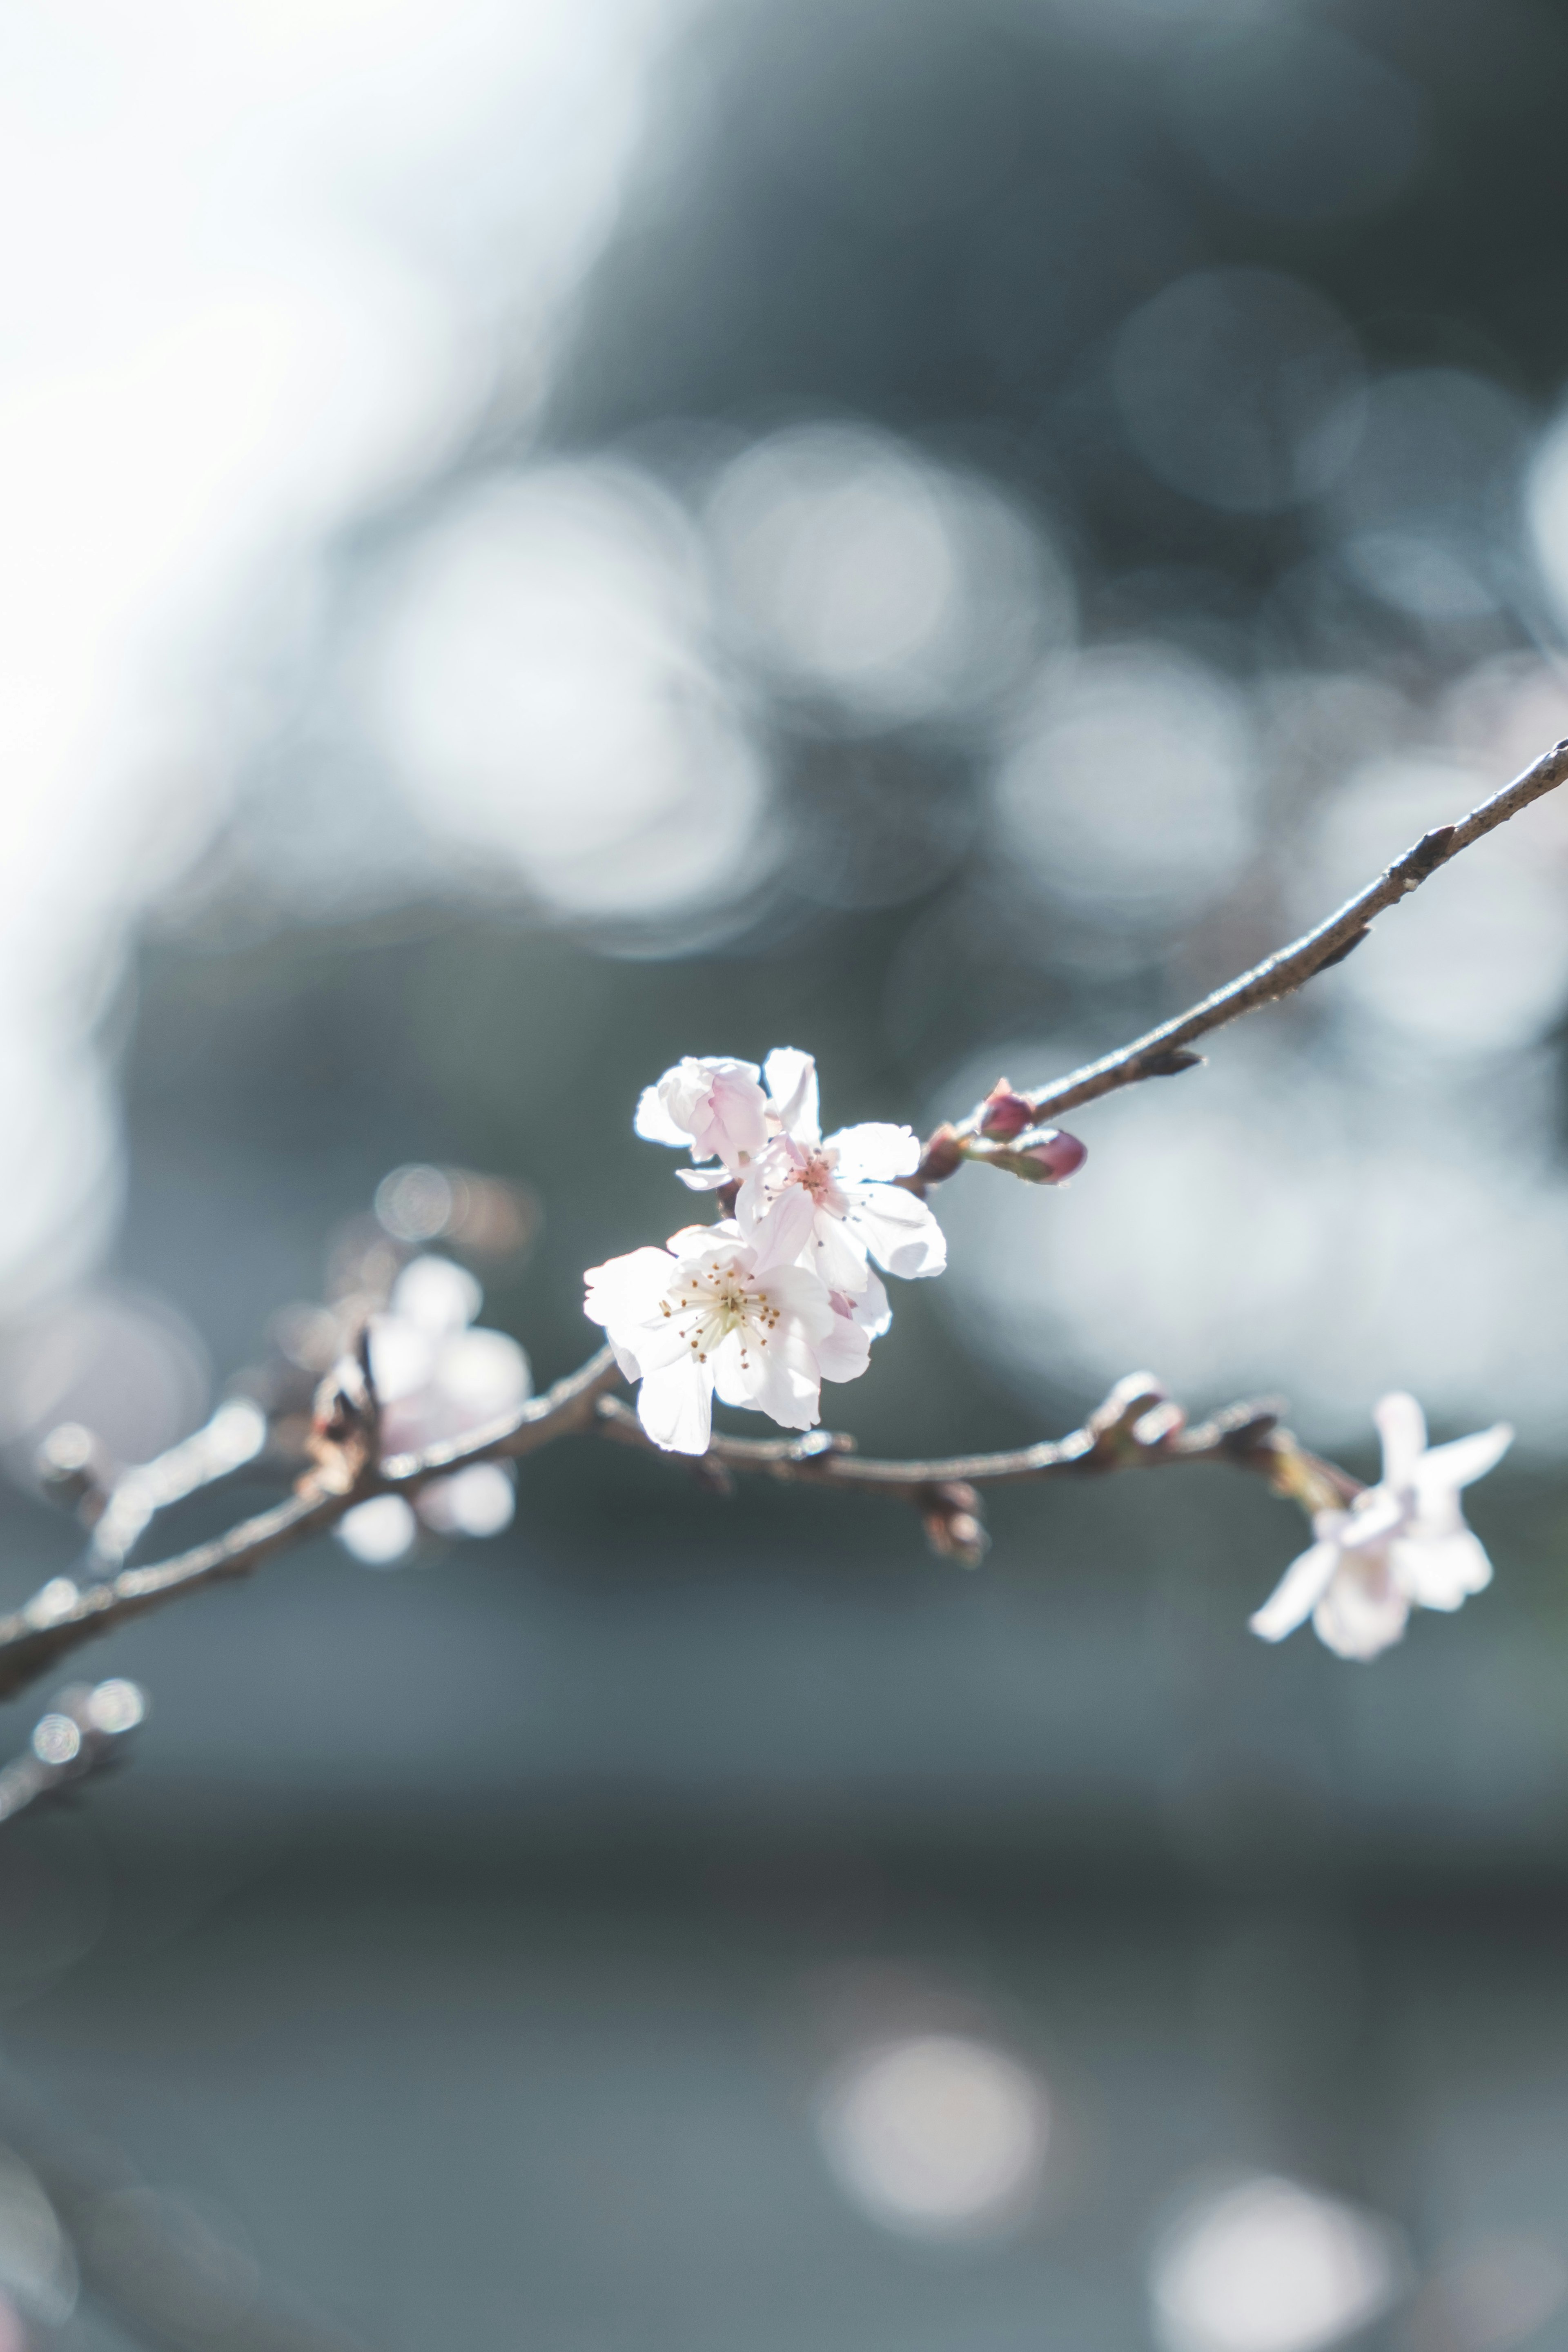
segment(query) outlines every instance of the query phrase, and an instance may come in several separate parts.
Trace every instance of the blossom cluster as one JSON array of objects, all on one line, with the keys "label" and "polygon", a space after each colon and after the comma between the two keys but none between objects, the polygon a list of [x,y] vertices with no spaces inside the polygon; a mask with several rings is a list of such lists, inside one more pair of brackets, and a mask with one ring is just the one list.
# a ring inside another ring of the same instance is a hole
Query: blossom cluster
[{"label": "blossom cluster", "polygon": [[587,1270],[585,1314],[604,1327],[626,1378],[638,1383],[638,1413],[647,1434],[661,1448],[698,1455],[709,1448],[713,1400],[763,1411],[785,1428],[808,1429],[819,1420],[821,1382],[853,1381],[867,1370],[871,1342],[889,1328],[892,1310],[874,1265],[900,1279],[933,1277],[946,1266],[945,1239],[927,1203],[905,1184],[920,1167],[921,1144],[910,1128],[869,1122],[822,1136],[815,1059],[794,1048],[777,1048],[761,1066],[739,1060],[685,1057],[642,1093],[633,1124],[642,1139],[689,1151],[693,1165],[676,1171],[690,1191],[715,1193],[728,1212],[716,1223],[682,1227],[663,1249],[647,1246]]}]

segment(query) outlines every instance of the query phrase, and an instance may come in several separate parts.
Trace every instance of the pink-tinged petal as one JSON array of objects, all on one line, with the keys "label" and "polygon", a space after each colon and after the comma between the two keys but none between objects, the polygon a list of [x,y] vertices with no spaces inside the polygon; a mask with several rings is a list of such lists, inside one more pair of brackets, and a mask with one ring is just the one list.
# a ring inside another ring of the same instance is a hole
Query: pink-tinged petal
[{"label": "pink-tinged petal", "polygon": [[910,1128],[889,1124],[868,1123],[844,1129],[828,1139],[828,1148],[838,1151],[838,1177],[845,1183],[869,1181],[888,1182],[913,1173],[920,1164],[922,1151],[921,1143]]},{"label": "pink-tinged petal", "polygon": [[1510,1425],[1500,1423],[1486,1431],[1428,1450],[1416,1472],[1416,1485],[1422,1495],[1438,1486],[1456,1490],[1476,1481],[1492,1469],[1507,1452],[1515,1435]]},{"label": "pink-tinged petal", "polygon": [[945,1235],[928,1205],[910,1192],[889,1185],[867,1185],[853,1189],[847,1223],[880,1265],[899,1278],[912,1279],[941,1275],[947,1263]]},{"label": "pink-tinged petal", "polygon": [[679,1181],[694,1192],[715,1192],[735,1181],[730,1170],[721,1164],[700,1169],[681,1168],[674,1171]]},{"label": "pink-tinged petal", "polygon": [[728,1059],[708,1059],[688,1056],[671,1068],[640,1098],[634,1124],[637,1132],[651,1140],[689,1142],[693,1158],[700,1162],[721,1157],[733,1172],[766,1141],[765,1099],[756,1066]]},{"label": "pink-tinged petal", "polygon": [[1383,1485],[1399,1487],[1410,1486],[1426,1447],[1426,1424],[1418,1401],[1406,1392],[1394,1392],[1382,1399],[1373,1409],[1373,1420],[1383,1444]]},{"label": "pink-tinged petal", "polygon": [[692,1106],[693,1157],[700,1160],[719,1156],[736,1173],[747,1160],[760,1153],[767,1142],[766,1099],[755,1066],[728,1062],[702,1066],[710,1079],[705,1092]]},{"label": "pink-tinged petal", "polygon": [[816,1354],[823,1380],[838,1384],[861,1377],[870,1362],[871,1332],[851,1316],[835,1312],[832,1330],[816,1345]]},{"label": "pink-tinged petal", "polygon": [[1248,1619],[1249,1629],[1263,1641],[1276,1643],[1302,1624],[1326,1592],[1340,1560],[1339,1546],[1327,1538],[1315,1542],[1289,1567],[1271,1597]]},{"label": "pink-tinged petal", "polygon": [[1367,1663],[1403,1638],[1408,1621],[1409,1604],[1394,1580],[1383,1556],[1374,1554],[1346,1559],[1313,1614],[1313,1629],[1327,1647],[1343,1658]]},{"label": "pink-tinged petal", "polygon": [[858,1295],[870,1276],[863,1244],[846,1221],[820,1212],[815,1217],[808,1252],[808,1265],[826,1290]]},{"label": "pink-tinged petal", "polygon": [[1413,1510],[1407,1496],[1382,1485],[1364,1493],[1345,1516],[1337,1540],[1345,1551],[1363,1551],[1377,1548],[1408,1525]]},{"label": "pink-tinged petal", "polygon": [[784,1131],[802,1142],[814,1145],[821,1140],[818,1083],[814,1056],[794,1048],[778,1048],[770,1053],[763,1066],[763,1075],[775,1114]]},{"label": "pink-tinged petal", "polygon": [[812,1197],[801,1186],[787,1187],[754,1222],[749,1236],[754,1254],[754,1268],[759,1276],[777,1266],[792,1266],[810,1242],[816,1213]]},{"label": "pink-tinged petal", "polygon": [[1412,1602],[1426,1608],[1447,1612],[1458,1610],[1468,1597],[1485,1589],[1492,1580],[1491,1562],[1474,1532],[1462,1528],[1433,1538],[1403,1538],[1390,1545],[1391,1567],[1401,1590]]},{"label": "pink-tinged petal", "polygon": [[691,1455],[705,1454],[711,1437],[711,1379],[708,1366],[700,1366],[689,1356],[683,1361],[645,1377],[638,1391],[637,1415],[647,1435],[663,1449]]},{"label": "pink-tinged petal", "polygon": [[638,1098],[634,1118],[634,1131],[640,1139],[676,1148],[687,1148],[691,1140],[690,1132],[677,1124],[665,1102],[661,1090],[662,1081],[644,1088]]}]

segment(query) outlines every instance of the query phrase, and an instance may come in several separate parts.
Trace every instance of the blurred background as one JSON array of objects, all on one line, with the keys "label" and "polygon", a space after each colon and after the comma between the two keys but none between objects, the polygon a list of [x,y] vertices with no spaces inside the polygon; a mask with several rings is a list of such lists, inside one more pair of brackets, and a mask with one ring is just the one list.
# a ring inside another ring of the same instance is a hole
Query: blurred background
[{"label": "blurred background", "polygon": [[[355,1301],[399,1287],[412,1425],[458,1427],[585,1357],[580,1270],[682,1223],[689,1200],[628,1125],[637,1090],[682,1053],[816,1052],[829,1124],[958,1115],[1000,1075],[1036,1085],[1178,1008],[1300,929],[1568,731],[1568,267],[1558,161],[1568,21],[1537,0],[26,0],[0,19],[0,1079],[7,1181],[0,1226],[0,1603],[82,1570],[83,1529],[46,1494],[37,1449],[68,1423],[119,1469],[154,1460],[227,1402],[228,1484],[117,1538],[153,1558],[278,1492],[258,1410],[296,1417]],[[912,1513],[785,1489],[718,1500],[670,1466],[574,1446],[289,1559],[90,1654],[151,1694],[132,1769],[0,1834],[0,2343],[716,2352],[1306,2352],[1352,2337],[1412,2352],[1568,2346],[1568,807],[1548,803],[1441,875],[1304,999],[1217,1039],[1205,1072],[1078,1113],[1089,1167],[1059,1194],[969,1170],[940,1195],[950,1274],[896,1292],[896,1328],[832,1417],[880,1451],[1001,1445],[1066,1429],[1117,1375],[1149,1365],[1194,1410],[1278,1391],[1304,1439],[1370,1475],[1370,1404],[1409,1385],[1445,1436],[1506,1415],[1521,1444],[1473,1502],[1498,1586],[1369,1670],[1244,1630],[1303,1535],[1296,1514],[1220,1470],[1005,1496],[979,1575],[927,1556]]]}]

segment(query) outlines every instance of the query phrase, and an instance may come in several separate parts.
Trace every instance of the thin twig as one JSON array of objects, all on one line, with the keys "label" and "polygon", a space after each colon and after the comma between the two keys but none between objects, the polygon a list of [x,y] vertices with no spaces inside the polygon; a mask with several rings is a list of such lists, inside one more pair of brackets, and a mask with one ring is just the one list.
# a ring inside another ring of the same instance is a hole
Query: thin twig
[{"label": "thin twig", "polygon": [[[1127,1086],[1191,1067],[1200,1058],[1191,1051],[1197,1040],[1246,1013],[1279,1000],[1361,946],[1376,917],[1399,903],[1445,864],[1568,780],[1567,740],[1557,744],[1519,777],[1458,823],[1430,830],[1373,881],[1313,930],[1133,1042],[1026,1096],[1037,1122],[1043,1122]],[[955,1129],[960,1139],[979,1133],[979,1108]],[[931,1169],[926,1181],[949,1169]]]},{"label": "thin twig", "polygon": [[85,1642],[183,1595],[249,1573],[271,1556],[329,1528],[354,1504],[381,1492],[416,1492],[432,1477],[475,1462],[517,1456],[591,1424],[595,1400],[620,1376],[612,1351],[605,1348],[576,1371],[500,1422],[486,1426],[467,1441],[432,1447],[423,1454],[394,1457],[341,1491],[327,1491],[315,1480],[283,1502],[232,1528],[226,1534],[161,1563],[132,1569],[79,1592],[67,1579],[55,1580],[20,1611],[0,1619],[0,1697],[10,1696],[48,1670],[57,1659]]},{"label": "thin twig", "polygon": [[[0,1620],[0,1698],[21,1689],[80,1643],[191,1591],[247,1574],[269,1557],[331,1527],[352,1506],[377,1493],[415,1493],[431,1479],[481,1461],[518,1457],[565,1435],[591,1431],[651,1450],[633,1413],[604,1397],[620,1375],[608,1348],[541,1397],[468,1438],[362,1466],[334,1487],[316,1475],[294,1496],[210,1541],[157,1565],[128,1570],[83,1591],[58,1578],[21,1611]],[[984,1484],[1161,1463],[1229,1460],[1264,1470],[1276,1485],[1350,1498],[1355,1483],[1288,1443],[1262,1407],[1239,1406],[1191,1431],[1161,1413],[1158,1390],[1142,1396],[1136,1413],[1116,1401],[1137,1383],[1123,1383],[1082,1432],[1009,1453],[900,1463],[861,1459],[846,1441],[816,1432],[798,1441],[716,1439],[702,1462],[715,1480],[744,1469],[842,1488],[899,1493],[955,1509],[954,1496]],[[1458,824],[1431,830],[1326,922],[1168,1023],[1028,1097],[1039,1120],[1146,1078],[1191,1066],[1193,1042],[1246,1013],[1287,995],[1360,945],[1376,916],[1400,901],[1444,864],[1568,779],[1568,740]],[[959,1128],[944,1129],[946,1157],[910,1181],[917,1186],[958,1165],[957,1140],[979,1133],[979,1110]]]},{"label": "thin twig", "polygon": [[[1181,1464],[1226,1462],[1271,1472],[1279,1412],[1266,1404],[1238,1402],[1200,1424],[1185,1428],[1179,1417],[1140,1436],[1140,1423],[1162,1410],[1161,1391],[1129,1381],[1121,1384],[1088,1424],[1062,1438],[1009,1451],[906,1460],[861,1457],[848,1439],[816,1430],[797,1440],[745,1440],[716,1433],[698,1465],[762,1475],[784,1482],[915,1497],[924,1489],[945,1485],[990,1486]],[[667,1461],[675,1459],[648,1439],[631,1406],[606,1395],[596,1405],[600,1430],[605,1436]],[[1118,1405],[1124,1390],[1134,1393]]]}]

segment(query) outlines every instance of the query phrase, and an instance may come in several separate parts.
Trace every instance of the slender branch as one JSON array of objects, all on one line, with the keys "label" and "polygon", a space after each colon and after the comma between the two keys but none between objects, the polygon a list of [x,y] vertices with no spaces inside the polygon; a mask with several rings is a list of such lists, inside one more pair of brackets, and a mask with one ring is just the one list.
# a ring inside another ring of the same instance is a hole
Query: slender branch
[{"label": "slender branch", "polygon": [[[1192,1427],[1147,1375],[1134,1375],[1119,1384],[1084,1426],[1061,1438],[1008,1451],[906,1460],[862,1457],[848,1437],[816,1430],[799,1439],[747,1440],[717,1433],[696,1466],[762,1475],[784,1482],[917,1498],[922,1489],[959,1484],[976,1487],[1183,1464],[1229,1463],[1277,1477],[1281,1450],[1287,1448],[1333,1481],[1341,1499],[1348,1500],[1360,1487],[1347,1474],[1302,1453],[1289,1434],[1279,1431],[1278,1409],[1265,1402],[1239,1402]],[[620,1399],[601,1396],[596,1408],[600,1434],[663,1460],[681,1460],[659,1449],[643,1430],[635,1411]]]},{"label": "slender branch", "polygon": [[607,1347],[518,1412],[460,1440],[368,1465],[353,1482],[328,1488],[317,1475],[289,1500],[167,1561],[126,1571],[84,1591],[58,1578],[21,1611],[0,1620],[0,1698],[19,1691],[79,1645],[172,1600],[248,1574],[275,1554],[329,1528],[354,1504],[378,1493],[413,1494],[430,1480],[480,1461],[518,1458],[567,1436],[597,1434],[701,1473],[721,1486],[734,1472],[762,1472],[774,1478],[902,1496],[921,1508],[936,1548],[972,1559],[984,1548],[976,1488],[983,1485],[1192,1462],[1228,1462],[1259,1471],[1282,1492],[1301,1492],[1304,1479],[1319,1499],[1349,1500],[1358,1489],[1346,1474],[1301,1452],[1267,1404],[1241,1402],[1192,1428],[1150,1375],[1136,1374],[1121,1382],[1082,1428],[1058,1440],[999,1453],[900,1461],[860,1457],[849,1438],[816,1430],[795,1439],[753,1440],[718,1434],[698,1462],[656,1448],[629,1407],[605,1394],[622,1377]]},{"label": "slender branch", "polygon": [[[69,1579],[57,1578],[20,1611],[0,1620],[0,1698],[22,1688],[78,1644],[188,1591],[248,1574],[270,1556],[330,1528],[354,1504],[378,1493],[414,1493],[431,1479],[478,1462],[519,1457],[564,1435],[592,1432],[652,1451],[631,1411],[604,1394],[620,1377],[607,1348],[542,1396],[465,1439],[374,1462],[375,1397],[369,1389],[359,1449],[324,1447],[321,1465],[293,1496],[216,1538],[156,1565],[127,1570],[80,1591]],[[701,1463],[715,1484],[740,1469],[841,1488],[900,1493],[920,1502],[938,1547],[976,1557],[981,1541],[975,1490],[980,1485],[1155,1464],[1227,1460],[1263,1471],[1278,1487],[1316,1506],[1353,1496],[1354,1481],[1296,1447],[1262,1406],[1237,1405],[1194,1429],[1141,1376],[1121,1385],[1081,1432],[1009,1453],[908,1462],[862,1459],[847,1440],[816,1432],[799,1441],[716,1438]],[[1135,1083],[1193,1066],[1194,1041],[1245,1013],[1289,994],[1364,941],[1372,922],[1468,846],[1568,780],[1568,740],[1457,824],[1431,830],[1332,917],[1174,1019],[1026,1098],[1037,1120]],[[162,1502],[194,1490],[211,1470],[195,1440],[189,1462],[177,1448],[158,1492],[129,1496],[124,1525],[98,1548],[111,1558]],[[982,1129],[984,1106],[959,1127],[939,1130],[912,1184],[918,1188],[952,1171]],[[940,1530],[973,1529],[949,1543]]]},{"label": "slender branch", "polygon": [[382,1492],[415,1492],[430,1478],[479,1461],[521,1455],[589,1425],[599,1392],[620,1378],[612,1351],[605,1348],[576,1371],[503,1420],[488,1425],[465,1441],[393,1458],[335,1490],[312,1476],[297,1494],[215,1538],[161,1563],[124,1570],[81,1591],[68,1579],[56,1579],[20,1611],[0,1619],[0,1697],[9,1696],[50,1669],[55,1661],[84,1642],[191,1591],[248,1574],[271,1556],[330,1528],[353,1504]]},{"label": "slender branch", "polygon": [[[1201,1059],[1191,1051],[1197,1040],[1245,1014],[1292,993],[1317,974],[1341,961],[1363,942],[1375,918],[1394,907],[1454,857],[1568,780],[1567,740],[1557,744],[1518,778],[1457,823],[1432,829],[1346,904],[1306,935],[1131,1043],[1026,1097],[1037,1119],[1041,1122],[1145,1078],[1174,1075]],[[946,1135],[967,1139],[980,1132],[980,1108]],[[925,1181],[952,1171],[955,1156],[921,1171]],[[942,1136],[941,1129],[928,1150],[928,1159]]]}]

